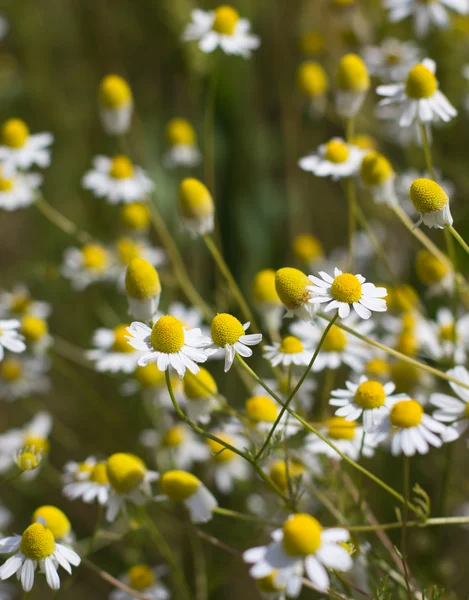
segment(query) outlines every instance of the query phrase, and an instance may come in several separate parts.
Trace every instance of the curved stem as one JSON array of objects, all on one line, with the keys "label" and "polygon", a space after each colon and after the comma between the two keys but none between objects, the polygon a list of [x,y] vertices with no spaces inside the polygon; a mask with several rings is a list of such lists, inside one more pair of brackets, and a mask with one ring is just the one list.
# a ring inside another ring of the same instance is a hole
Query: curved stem
[{"label": "curved stem", "polygon": [[457,232],[453,226],[449,225],[448,224],[447,228],[452,235],[468,255],[469,255],[469,246],[464,240],[461,235]]},{"label": "curved stem", "polygon": [[76,238],[82,245],[90,242],[92,238],[88,233],[79,229],[74,223],[46,201],[42,195],[37,195],[35,201],[35,205],[45,218],[66,234]]}]

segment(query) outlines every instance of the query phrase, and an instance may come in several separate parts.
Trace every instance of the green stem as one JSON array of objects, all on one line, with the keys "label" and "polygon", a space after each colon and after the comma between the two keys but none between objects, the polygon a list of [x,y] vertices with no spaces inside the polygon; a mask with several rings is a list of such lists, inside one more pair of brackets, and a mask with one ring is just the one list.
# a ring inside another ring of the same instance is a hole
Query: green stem
[{"label": "green stem", "polygon": [[426,165],[427,170],[433,180],[436,180],[435,175],[432,158],[431,150],[426,128],[424,122],[419,124],[421,134]]},{"label": "green stem", "polygon": [[279,527],[283,524],[281,523],[270,520],[260,519],[258,516],[241,513],[232,510],[219,507],[214,507],[213,512],[225,517],[261,524],[273,527]]},{"label": "green stem", "polygon": [[[456,355],[457,333],[456,325],[458,317],[459,286],[458,280],[453,274],[452,282],[453,286],[452,291],[452,310],[453,320],[452,345],[452,366],[454,366],[456,361]],[[448,254],[450,257],[453,267],[454,273],[457,273],[457,261],[455,247],[453,238],[446,227],[444,231]]]},{"label": "green stem", "polygon": [[403,492],[404,498],[406,502],[403,509],[403,520],[401,532],[401,552],[403,560],[406,560],[407,541],[406,537],[406,533],[408,517],[408,504],[409,497],[410,475],[410,460],[408,456],[403,456]]},{"label": "green stem", "polygon": [[92,239],[88,233],[79,229],[73,222],[48,203],[42,195],[38,195],[35,201],[35,205],[43,215],[47,219],[58,228],[66,234],[76,238],[81,244],[89,243]]},{"label": "green stem", "polygon": [[[438,526],[455,525],[465,525],[469,524],[469,516],[456,516],[454,517],[446,517],[430,518],[425,521],[414,520],[406,522],[406,528],[422,528]],[[343,525],[348,531],[356,533],[364,533],[385,530],[401,529],[403,526],[403,521],[396,521],[396,522],[373,525],[353,525],[351,526]]]},{"label": "green stem", "polygon": [[447,228],[449,231],[464,250],[469,256],[469,246],[455,229],[452,225],[447,225]]}]

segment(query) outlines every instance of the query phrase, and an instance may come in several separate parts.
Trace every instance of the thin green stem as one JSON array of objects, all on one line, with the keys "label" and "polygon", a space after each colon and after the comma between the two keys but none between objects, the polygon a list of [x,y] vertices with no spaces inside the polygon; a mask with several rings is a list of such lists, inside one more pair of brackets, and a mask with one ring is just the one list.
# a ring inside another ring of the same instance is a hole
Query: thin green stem
[{"label": "thin green stem", "polygon": [[410,480],[410,460],[408,456],[403,456],[403,492],[404,498],[406,502],[403,509],[403,520],[401,532],[401,553],[404,561],[405,560],[407,548],[407,544],[406,533],[408,517],[408,507]]},{"label": "thin green stem", "polygon": [[[430,518],[425,521],[414,520],[406,522],[406,528],[422,528],[438,526],[455,525],[465,525],[469,524],[469,516],[456,516],[454,517],[446,517]],[[348,531],[356,533],[362,533],[399,529],[403,528],[403,521],[396,521],[396,522],[373,525],[343,525]]]},{"label": "thin green stem", "polygon": [[213,512],[222,516],[235,519],[266,525],[274,527],[278,527],[282,525],[282,523],[271,520],[262,519],[255,515],[251,515],[242,513],[228,509],[220,507],[214,507]]},{"label": "thin green stem", "polygon": [[461,236],[452,225],[447,225],[447,229],[449,230],[452,235],[468,255],[469,255],[469,246],[464,240]]},{"label": "thin green stem", "polygon": [[[459,288],[459,284],[457,279],[453,274],[452,283],[452,313],[453,317],[452,348],[452,366],[454,366],[456,361],[457,328],[456,327],[458,316]],[[454,240],[447,228],[445,228],[444,231],[448,254],[449,255],[453,266],[454,272],[457,272],[457,261]]]},{"label": "thin green stem", "polygon": [[35,201],[35,205],[45,218],[66,234],[76,238],[82,245],[90,242],[92,238],[88,233],[79,229],[74,223],[46,201],[42,195],[37,195]]},{"label": "thin green stem", "polygon": [[435,175],[432,158],[431,150],[427,132],[426,127],[424,123],[419,124],[422,140],[423,148],[427,170],[433,180],[436,180]]}]

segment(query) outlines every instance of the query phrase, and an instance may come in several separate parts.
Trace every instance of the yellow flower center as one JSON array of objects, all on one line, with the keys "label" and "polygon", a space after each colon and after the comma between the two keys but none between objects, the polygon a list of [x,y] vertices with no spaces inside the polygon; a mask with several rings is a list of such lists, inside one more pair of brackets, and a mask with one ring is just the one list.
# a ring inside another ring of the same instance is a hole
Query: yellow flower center
[{"label": "yellow flower center", "polygon": [[337,73],[337,84],[339,89],[343,91],[363,92],[369,89],[370,83],[368,72],[365,64],[359,56],[355,54],[347,54],[340,61]]},{"label": "yellow flower center", "polygon": [[129,493],[137,489],[144,479],[146,474],[146,469],[145,465],[141,459],[131,454],[121,453],[116,453],[109,457],[106,465],[107,469],[107,475],[112,488],[119,494],[124,494]]},{"label": "yellow flower center", "polygon": [[339,302],[351,304],[359,301],[362,296],[362,287],[360,282],[355,275],[348,273],[344,273],[335,277],[335,278],[331,286],[330,291],[333,298]]},{"label": "yellow flower center", "polygon": [[232,7],[228,5],[222,5],[215,9],[215,18],[213,24],[213,30],[222,35],[232,35],[239,20],[239,13]]},{"label": "yellow flower center", "polygon": [[218,346],[223,348],[227,345],[234,345],[239,339],[245,333],[241,322],[232,315],[225,313],[219,313],[214,318],[211,325],[211,336],[214,343]]},{"label": "yellow flower center", "polygon": [[376,141],[372,136],[365,134],[355,134],[352,139],[352,144],[363,150],[376,150],[378,145]]},{"label": "yellow flower center", "polygon": [[294,354],[303,352],[304,348],[302,343],[297,337],[293,336],[286,336],[282,341],[279,348],[279,351],[286,354]]},{"label": "yellow flower center", "polygon": [[388,307],[395,312],[409,312],[417,305],[419,300],[416,292],[410,285],[404,284],[404,285],[392,288],[387,286],[388,293],[387,300]]},{"label": "yellow flower center", "polygon": [[418,178],[412,184],[410,190],[410,196],[414,206],[418,212],[425,214],[439,211],[445,207],[449,202],[449,198],[440,185],[430,179],[422,178]]},{"label": "yellow flower center", "polygon": [[97,271],[101,272],[106,270],[109,262],[108,254],[106,250],[101,246],[96,244],[89,244],[84,246],[81,250],[83,261],[85,268],[92,271]]},{"label": "yellow flower center", "polygon": [[107,463],[104,461],[98,463],[92,468],[89,479],[93,482],[103,486],[108,485],[109,481],[107,469]]},{"label": "yellow flower center", "polygon": [[332,417],[326,421],[327,433],[328,437],[337,440],[353,440],[355,437],[355,429],[357,425],[355,421],[346,421],[344,417]]},{"label": "yellow flower center", "polygon": [[187,370],[182,382],[184,394],[186,395],[189,400],[197,400],[209,397],[217,393],[217,385],[211,374],[204,368],[200,368],[199,373],[195,374],[188,371]]},{"label": "yellow flower center", "polygon": [[124,155],[117,155],[112,160],[111,167],[109,173],[112,178],[117,179],[127,179],[133,177],[134,169],[132,163],[128,157]]},{"label": "yellow flower center", "polygon": [[184,440],[186,436],[186,431],[183,425],[179,424],[172,427],[167,430],[163,438],[163,445],[167,447],[176,447],[180,445]]},{"label": "yellow flower center", "polygon": [[439,336],[441,340],[454,342],[453,341],[458,339],[458,338],[454,323],[451,323],[444,325],[439,328]]},{"label": "yellow flower center", "polygon": [[179,470],[173,470],[163,474],[161,478],[161,488],[164,494],[166,494],[173,502],[180,502],[185,500],[194,494],[200,486],[201,484],[200,480],[190,473]]},{"label": "yellow flower center", "polygon": [[25,122],[19,119],[9,119],[3,124],[1,133],[2,143],[7,146],[17,149],[24,146],[30,134],[29,129]]},{"label": "yellow flower center", "polygon": [[409,98],[417,99],[429,98],[435,93],[438,87],[438,82],[434,74],[426,67],[422,64],[416,64],[410,71],[407,77],[406,86],[406,93]]},{"label": "yellow flower center", "polygon": [[130,586],[138,591],[142,591],[146,589],[155,584],[155,577],[153,572],[150,566],[144,564],[140,564],[132,567],[127,571],[128,578]]},{"label": "yellow flower center", "polygon": [[4,359],[0,364],[0,374],[3,379],[9,382],[12,382],[17,380],[22,376],[23,370],[21,362],[12,358]]},{"label": "yellow flower center", "polygon": [[135,241],[130,238],[121,238],[117,241],[116,246],[117,252],[120,262],[128,266],[132,260],[140,257],[141,248],[139,246]]},{"label": "yellow flower center", "polygon": [[127,338],[131,335],[129,333],[127,330],[128,325],[124,324],[118,326],[113,330],[114,336],[114,340],[112,348],[113,352],[124,353],[131,353],[135,351],[133,347],[129,343]]},{"label": "yellow flower center", "polygon": [[389,365],[387,361],[383,359],[378,358],[374,358],[369,360],[366,364],[365,369],[365,373],[370,377],[387,377],[389,374]]},{"label": "yellow flower center", "polygon": [[11,191],[14,187],[14,179],[7,179],[3,177],[3,173],[1,169],[0,170],[0,192],[6,192]]},{"label": "yellow flower center", "polygon": [[354,400],[357,405],[363,409],[371,409],[378,408],[384,405],[386,396],[383,386],[380,382],[373,380],[369,380],[360,384],[357,389],[354,396]]},{"label": "yellow flower center", "polygon": [[[222,444],[218,442],[211,439],[207,439],[206,441],[215,461],[221,463],[229,462],[236,458],[236,453],[228,449]],[[230,436],[225,434],[222,432],[216,432],[215,435],[217,437],[221,440],[233,446],[234,446],[233,440]]]},{"label": "yellow flower center", "polygon": [[166,136],[170,146],[186,145],[191,146],[195,145],[196,141],[196,135],[193,127],[187,120],[180,118],[175,118],[170,120],[166,129]]},{"label": "yellow flower center", "polygon": [[281,302],[278,296],[275,285],[275,271],[272,269],[264,269],[259,272],[254,279],[252,291],[253,300],[258,303],[281,305]]},{"label": "yellow flower center", "polygon": [[22,472],[36,469],[39,465],[42,457],[41,454],[27,450],[23,450],[16,459],[16,463],[18,467]]},{"label": "yellow flower center", "polygon": [[287,461],[278,460],[273,463],[270,469],[270,475],[275,484],[283,490],[288,490],[289,480],[292,481],[300,477],[304,473],[305,469],[303,465],[296,461],[289,461],[287,470]]},{"label": "yellow flower center", "polygon": [[312,55],[320,54],[324,49],[325,44],[324,41],[324,36],[320,32],[312,31],[308,32],[302,36],[300,44],[302,50],[305,54]]},{"label": "yellow flower center", "polygon": [[417,339],[413,333],[409,331],[404,331],[399,337],[396,346],[396,350],[408,356],[416,356],[418,349],[418,343]]},{"label": "yellow flower center", "polygon": [[99,89],[99,101],[102,106],[108,109],[121,109],[129,105],[132,100],[132,95],[130,87],[124,79],[117,75],[107,75],[101,82]]},{"label": "yellow flower center", "polygon": [[150,340],[153,347],[157,352],[161,352],[167,354],[171,354],[179,352],[184,345],[185,340],[183,323],[175,317],[168,315],[161,317],[154,325],[150,336]]},{"label": "yellow flower center", "polygon": [[326,144],[325,158],[329,161],[337,164],[345,162],[349,157],[350,152],[347,145],[341,140],[337,139],[333,139]]},{"label": "yellow flower center", "polygon": [[146,300],[158,296],[161,292],[161,285],[158,273],[154,267],[146,260],[137,257],[130,261],[126,271],[125,282],[126,293],[128,297],[139,300]]},{"label": "yellow flower center", "polygon": [[345,348],[347,344],[347,338],[345,333],[337,326],[333,325],[327,334],[322,346],[322,350],[326,352],[342,352]]},{"label": "yellow flower center", "polygon": [[138,366],[135,373],[137,380],[143,388],[154,387],[159,387],[163,385],[165,380],[164,372],[160,371],[155,363],[149,363],[145,366]]},{"label": "yellow flower center", "polygon": [[393,176],[393,170],[391,164],[384,156],[377,152],[371,152],[365,156],[362,162],[360,174],[363,181],[366,185],[375,186],[381,185]]},{"label": "yellow flower center", "polygon": [[138,231],[146,229],[149,226],[151,217],[150,211],[147,205],[142,203],[131,203],[122,206],[121,211],[121,220],[124,226],[128,227],[129,229]]},{"label": "yellow flower center", "polygon": [[417,255],[416,260],[416,271],[420,281],[426,285],[431,285],[439,282],[448,274],[448,267],[431,253],[427,250],[420,250]]},{"label": "yellow flower center", "polygon": [[424,411],[422,406],[417,400],[404,400],[395,404],[391,410],[390,419],[393,426],[401,428],[410,428],[418,426],[421,422]]},{"label": "yellow flower center", "polygon": [[276,403],[270,398],[266,396],[253,396],[247,400],[245,404],[247,416],[254,421],[269,422],[274,422],[278,415],[278,411]]},{"label": "yellow flower center", "polygon": [[206,186],[201,182],[194,178],[186,178],[181,182],[179,190],[179,206],[182,217],[192,219],[202,219],[211,215],[214,213],[214,205],[212,196]]},{"label": "yellow flower center", "polygon": [[35,342],[41,339],[48,331],[47,323],[42,319],[30,315],[23,318],[21,325],[21,332],[24,336],[28,342]]},{"label": "yellow flower center", "polygon": [[416,323],[416,319],[413,313],[410,312],[405,314],[401,316],[402,330],[405,332],[411,332],[415,329]]},{"label": "yellow flower center", "polygon": [[292,248],[295,258],[302,263],[308,263],[323,256],[323,247],[320,241],[314,236],[307,234],[302,234],[295,237],[293,241]]},{"label": "yellow flower center", "polygon": [[303,272],[294,268],[286,267],[278,270],[275,275],[275,285],[277,293],[280,299],[285,306],[290,309],[298,308],[305,304],[310,299],[310,292],[306,290],[306,286],[310,286],[311,282]]},{"label": "yellow flower center", "polygon": [[326,73],[321,65],[313,61],[306,61],[298,67],[297,76],[297,85],[302,93],[309,97],[315,97],[324,95],[328,88],[328,78]]},{"label": "yellow flower center", "polygon": [[283,527],[283,538],[282,542],[283,548],[288,555],[293,556],[308,556],[316,553],[320,546],[321,542],[321,536],[322,528],[319,522],[313,517],[307,514],[300,513],[294,515],[287,520]]},{"label": "yellow flower center", "polygon": [[55,550],[55,541],[54,536],[50,530],[47,527],[40,523],[32,523],[23,533],[20,546],[21,552],[28,558],[35,561],[40,561],[52,555]]},{"label": "yellow flower center", "polygon": [[24,447],[37,453],[48,454],[50,447],[49,439],[29,434],[26,434],[23,441],[23,445]]},{"label": "yellow flower center", "polygon": [[285,588],[285,585],[279,587],[275,582],[278,571],[274,570],[271,574],[263,578],[257,580],[257,584],[259,588],[262,592],[269,593],[273,593],[281,591]]},{"label": "yellow flower center", "polygon": [[70,533],[71,527],[71,523],[65,514],[57,507],[50,505],[45,505],[40,507],[33,513],[32,520],[35,523],[40,516],[45,522],[46,526],[52,533],[55,539],[60,539],[65,537]]}]

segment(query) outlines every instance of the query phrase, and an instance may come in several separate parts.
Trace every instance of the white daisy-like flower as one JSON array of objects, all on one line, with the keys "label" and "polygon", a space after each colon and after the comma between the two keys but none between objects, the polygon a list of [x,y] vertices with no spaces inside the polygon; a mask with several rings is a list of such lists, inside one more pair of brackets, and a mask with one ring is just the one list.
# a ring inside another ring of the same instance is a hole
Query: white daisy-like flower
[{"label": "white daisy-like flower", "polygon": [[[257,444],[262,444],[266,436],[270,431],[280,412],[280,405],[269,396],[265,395],[257,395],[249,397],[245,403],[246,415],[250,422],[250,428],[245,428],[238,420],[232,424],[233,431],[245,429],[246,437],[247,436]],[[278,423],[275,432],[282,437],[289,437],[296,434],[301,429],[301,424],[290,416],[286,411]],[[295,394],[294,400],[297,398]],[[306,380],[306,383],[311,380]]]},{"label": "white daisy-like flower", "polygon": [[0,208],[7,211],[11,211],[29,206],[33,204],[36,198],[37,191],[43,180],[42,175],[35,173],[29,173],[25,174],[12,172],[7,172],[3,165],[0,169]]},{"label": "white daisy-like flower", "polygon": [[79,465],[77,470],[73,475],[73,479],[68,481],[64,486],[62,492],[64,496],[70,500],[80,499],[86,503],[92,503],[96,502],[102,506],[108,505],[111,489],[107,472],[107,465],[106,461],[97,462],[91,458]]},{"label": "white daisy-like flower", "polygon": [[362,161],[360,169],[360,180],[363,186],[369,190],[374,201],[378,204],[384,204],[391,207],[397,205],[398,201],[395,189],[395,174],[390,162],[383,155],[375,151],[373,151],[366,154]]},{"label": "white daisy-like flower", "polygon": [[410,188],[410,195],[412,202],[420,217],[414,227],[418,227],[422,222],[430,228],[435,228],[444,229],[447,225],[451,226],[453,222],[453,218],[450,209],[448,196],[441,186],[433,180],[424,178],[419,178],[414,181]]},{"label": "white daisy-like flower", "polygon": [[69,461],[64,465],[61,480],[63,484],[66,484],[79,481],[84,481],[88,480],[93,469],[97,462],[96,458],[92,456],[89,456],[83,462]]},{"label": "white daisy-like flower", "polygon": [[[251,474],[249,463],[242,457],[226,447],[222,444],[211,439],[207,439],[207,445],[210,451],[211,461],[211,469],[216,488],[223,494],[230,494],[233,490],[237,482],[248,480]],[[229,444],[234,447],[240,449],[247,446],[247,441],[238,435],[221,431],[214,431],[213,434],[222,441]]]},{"label": "white daisy-like flower", "polygon": [[285,267],[276,271],[275,276],[275,290],[281,302],[287,310],[286,317],[296,316],[304,321],[311,321],[316,311],[317,307],[310,303],[310,300],[312,295],[309,289],[310,282],[307,276],[301,271],[295,268]]},{"label": "white daisy-like flower", "polygon": [[[435,393],[430,396],[430,403],[438,409],[432,414],[433,418],[443,423],[451,423],[450,436],[450,441],[456,437],[460,437],[469,427],[469,389],[461,386],[450,381],[449,384],[458,398],[441,393]],[[464,366],[459,365],[454,368],[447,371],[448,375],[469,386],[469,373]],[[443,435],[443,440],[448,441],[447,436]],[[455,436],[451,435],[455,431]]]},{"label": "white daisy-like flower", "polygon": [[266,345],[263,350],[265,358],[270,361],[273,367],[280,365],[287,367],[292,366],[307,366],[311,360],[313,353],[309,348],[305,348],[300,339],[291,335],[289,335],[284,337],[281,342],[276,342],[272,345]]},{"label": "white daisy-like flower", "polygon": [[136,369],[139,359],[143,356],[143,352],[137,350],[129,343],[128,336],[128,325],[123,324],[112,329],[100,328],[94,333],[92,343],[95,348],[85,352],[86,358],[94,362],[97,372],[119,372],[128,373],[132,372]]},{"label": "white daisy-like flower", "polygon": [[205,523],[211,520],[213,515],[213,509],[218,506],[216,499],[213,495],[196,476],[188,472],[180,470],[172,470],[165,473],[161,476],[161,489],[164,494],[158,498],[164,500],[168,499],[173,502],[179,503],[183,503],[189,511],[190,518],[193,523]]},{"label": "white daisy-like flower", "polygon": [[197,145],[197,137],[193,126],[186,120],[182,118],[173,118],[168,123],[166,129],[166,134],[167,142],[169,147],[163,158],[163,163],[167,168],[184,167],[194,167],[199,165],[202,161],[202,155]]},{"label": "white daisy-like flower", "polygon": [[200,371],[197,363],[205,363],[210,353],[206,346],[211,346],[211,339],[207,336],[203,336],[200,329],[196,328],[187,331],[183,323],[178,319],[170,315],[166,315],[159,318],[151,328],[143,323],[135,322],[127,329],[129,344],[141,353],[138,362],[139,366],[144,366],[151,362],[155,362],[160,371],[166,371],[170,366],[175,369],[179,376],[183,378],[187,368],[194,375]]},{"label": "white daisy-like flower", "polygon": [[44,168],[48,167],[51,161],[50,152],[50,147],[54,140],[53,134],[48,133],[30,134],[29,129],[25,122],[19,119],[9,119],[3,125],[1,131],[0,160],[5,170],[21,170],[25,171],[29,169],[34,165]]},{"label": "white daisy-like flower", "polygon": [[21,283],[16,285],[9,291],[0,291],[0,316],[10,318],[19,318],[27,314],[38,318],[45,319],[51,314],[51,304],[33,299],[27,286]]},{"label": "white daisy-like flower", "polygon": [[371,318],[372,311],[383,312],[387,310],[386,302],[383,298],[387,297],[387,290],[383,287],[377,287],[371,283],[365,283],[366,279],[360,274],[356,275],[349,273],[344,273],[336,267],[333,277],[324,272],[319,272],[320,278],[310,275],[309,279],[314,285],[308,288],[312,295],[310,302],[314,304],[328,303],[324,308],[325,313],[338,308],[338,314],[342,319],[348,317],[352,307],[360,318],[367,319]]},{"label": "white daisy-like flower", "polygon": [[412,42],[403,42],[395,38],[388,37],[383,40],[379,46],[366,46],[363,50],[363,55],[369,71],[370,75],[376,76],[385,81],[402,81],[413,66],[417,63],[421,56],[421,49]]},{"label": "white daisy-like flower", "polygon": [[212,343],[211,349],[217,349],[222,348],[225,352],[225,362],[224,371],[227,372],[231,367],[237,353],[244,358],[250,357],[253,353],[250,347],[261,343],[262,339],[262,334],[251,334],[245,335],[245,331],[249,328],[250,323],[241,324],[241,322],[232,315],[225,313],[219,313],[213,319],[210,330]]},{"label": "white daisy-like flower", "polygon": [[457,115],[457,111],[450,103],[446,97],[439,89],[439,83],[435,75],[436,69],[436,64],[433,60],[426,58],[420,63],[416,65],[409,71],[406,81],[402,83],[378,86],[377,94],[385,97],[379,102],[379,107],[385,107],[389,105],[396,105],[398,112],[397,118],[401,127],[406,127],[416,123],[427,123],[438,121],[448,122]]},{"label": "white daisy-like flower", "polygon": [[347,144],[343,139],[337,137],[324,144],[319,147],[317,152],[308,156],[301,158],[298,164],[302,170],[310,172],[319,177],[330,177],[334,180],[353,176],[358,172],[364,152],[359,148],[351,144]]},{"label": "white daisy-like flower", "polygon": [[218,392],[217,384],[215,380],[208,370],[202,367],[197,374],[186,372],[182,382],[182,396],[189,419],[195,422],[207,423],[210,419],[211,413],[216,406],[215,397]]},{"label": "white daisy-like flower", "polygon": [[131,259],[125,270],[124,283],[125,290],[128,302],[129,314],[136,319],[140,321],[153,321],[158,307],[162,290],[159,275],[153,264],[143,258],[137,257]]},{"label": "white daisy-like flower", "polygon": [[356,117],[364,102],[371,85],[368,71],[366,65],[360,56],[354,53],[350,53],[343,56],[339,63],[336,75],[335,104],[336,111],[341,118],[348,119]]},{"label": "white daisy-like flower", "polygon": [[251,56],[251,52],[260,46],[260,38],[250,32],[251,24],[247,19],[241,18],[238,12],[232,7],[228,5],[221,5],[213,11],[193,10],[191,14],[192,21],[186,28],[182,36],[183,41],[190,41],[195,40],[199,42],[199,48],[206,53],[211,53],[219,46],[225,54],[240,55],[247,59]]},{"label": "white daisy-like flower", "polygon": [[41,573],[45,574],[47,583],[51,589],[56,590],[60,589],[60,579],[57,572],[59,565],[71,575],[71,566],[78,566],[81,560],[77,553],[67,546],[57,543],[52,532],[45,525],[42,519],[27,527],[21,536],[17,535],[0,539],[0,554],[12,554],[0,569],[0,579],[4,580],[16,574],[21,583],[23,590],[28,593],[34,586],[35,570],[39,567]]},{"label": "white daisy-like flower", "polygon": [[109,523],[115,521],[120,511],[125,508],[127,502],[140,506],[146,503],[151,497],[152,492],[151,487],[151,483],[158,480],[160,476],[157,472],[151,471],[147,469],[143,461],[135,455],[124,453],[117,453],[110,456],[106,463],[106,472],[107,478],[110,484],[110,491],[106,509],[106,519]]},{"label": "white daisy-like flower", "polygon": [[[326,420],[324,426],[319,429],[320,433],[332,442],[340,451],[354,460],[358,460],[362,447],[362,454],[367,457],[373,456],[376,444],[374,435],[366,434],[363,440],[364,429],[356,422],[337,416]],[[309,433],[305,438],[303,444],[304,453],[306,458],[311,455],[323,454],[335,460],[341,460],[342,458],[336,451],[323,440],[313,433]]]},{"label": "white daisy-like flower", "polygon": [[113,258],[110,250],[104,246],[98,243],[85,244],[81,249],[72,247],[65,250],[61,269],[61,273],[65,278],[70,280],[73,288],[80,292],[93,283],[104,281],[112,281],[115,277],[115,266],[113,263]]},{"label": "white daisy-like flower", "polygon": [[407,398],[404,394],[392,396],[396,386],[391,381],[384,384],[376,380],[369,379],[365,376],[361,376],[358,383],[346,381],[346,389],[337,389],[332,391],[329,401],[329,405],[339,407],[335,414],[336,416],[343,417],[348,421],[357,421],[361,416],[363,420],[363,428],[366,433],[372,433],[381,420],[386,417],[389,412],[389,407],[395,400]]},{"label": "white daisy-like flower", "polygon": [[[162,565],[155,567],[145,564],[136,564],[128,569],[119,579],[120,581],[149,598],[153,600],[168,600],[171,596],[169,591],[165,585],[160,581],[161,577],[167,574],[168,570],[166,566]],[[135,596],[132,595],[123,590],[115,589],[109,596],[109,600],[134,600]]]},{"label": "white daisy-like flower", "polygon": [[101,198],[106,198],[110,204],[126,203],[130,203],[142,200],[147,194],[151,193],[154,188],[154,184],[147,176],[142,168],[134,165],[126,155],[118,155],[112,158],[102,156],[98,156],[93,159],[93,169],[87,172],[82,179],[82,184],[85,189],[91,190],[96,197]]},{"label": "white daisy-like flower", "polygon": [[23,340],[24,340],[23,336],[18,331],[21,325],[20,321],[13,319],[8,319],[6,320],[0,320],[0,362],[4,357],[4,349],[8,350],[15,353],[21,353],[26,349],[26,345]]},{"label": "white daisy-like flower", "polygon": [[212,195],[208,189],[202,182],[195,178],[186,178],[181,181],[179,188],[179,210],[182,228],[188,232],[193,238],[205,235],[212,232],[214,228],[214,221],[215,207]]},{"label": "white daisy-like flower", "polygon": [[327,568],[343,571],[349,571],[352,567],[352,560],[349,553],[341,544],[349,540],[349,534],[347,530],[338,528],[324,529],[316,519],[308,514],[299,513],[289,517],[282,528],[272,532],[272,542],[267,546],[262,546],[249,549],[243,555],[245,562],[253,565],[250,570],[251,577],[258,579],[268,576],[275,572],[275,584],[286,586],[286,596],[294,598],[298,597],[301,591],[304,571],[313,584],[322,591],[327,591],[330,585]]},{"label": "white daisy-like flower", "polygon": [[141,239],[135,239],[128,237],[122,237],[115,242],[111,249],[116,267],[115,272],[115,277],[120,289],[124,289],[125,285],[125,277],[127,268],[135,258],[139,258],[144,260],[154,267],[160,267],[167,262],[166,253],[161,248],[153,246],[145,240]]},{"label": "white daisy-like flower", "polygon": [[117,75],[108,75],[103,78],[100,84],[98,96],[99,102],[99,110],[100,116],[105,132],[111,135],[124,135],[130,128],[133,111],[133,101],[131,89],[126,81],[121,77]]},{"label": "white daisy-like flower", "polygon": [[410,16],[413,17],[414,30],[417,37],[421,38],[426,36],[429,32],[432,25],[440,29],[448,28],[450,21],[447,11],[449,9],[461,14],[465,15],[469,13],[469,3],[465,0],[439,0],[428,2],[423,2],[420,0],[385,0],[383,7],[389,11],[388,18],[391,23],[397,23]]},{"label": "white daisy-like flower", "polygon": [[[437,354],[431,354],[440,361],[443,358],[451,358],[454,354],[455,364],[464,364],[466,359],[469,348],[469,314],[466,314],[454,321],[454,314],[447,308],[443,307],[438,309],[436,316],[436,331],[439,343],[435,344]],[[430,353],[432,349],[427,347]]]},{"label": "white daisy-like flower", "polygon": [[20,331],[24,338],[28,351],[37,356],[44,356],[47,351],[53,344],[53,339],[49,332],[47,320],[27,314],[21,319],[21,324]]},{"label": "white daisy-like flower", "polygon": [[[395,189],[402,207],[408,214],[412,216],[416,214],[416,210],[412,202],[410,195],[410,189],[413,181],[420,178],[432,179],[431,174],[426,171],[419,171],[416,169],[411,168],[405,170],[396,177]],[[435,169],[435,180],[450,198],[455,192],[455,184],[447,178],[444,178],[440,170]]]},{"label": "white daisy-like flower", "polygon": [[70,522],[66,514],[56,506],[52,505],[42,505],[35,510],[32,516],[32,522],[39,522],[42,520],[44,524],[52,533],[56,541],[65,543],[69,545],[73,543],[75,536]]},{"label": "white daisy-like flower", "polygon": [[50,366],[49,360],[42,357],[29,357],[23,356],[5,358],[0,364],[0,400],[10,402],[25,397],[35,395],[45,395],[50,389],[50,381],[46,374]]}]

